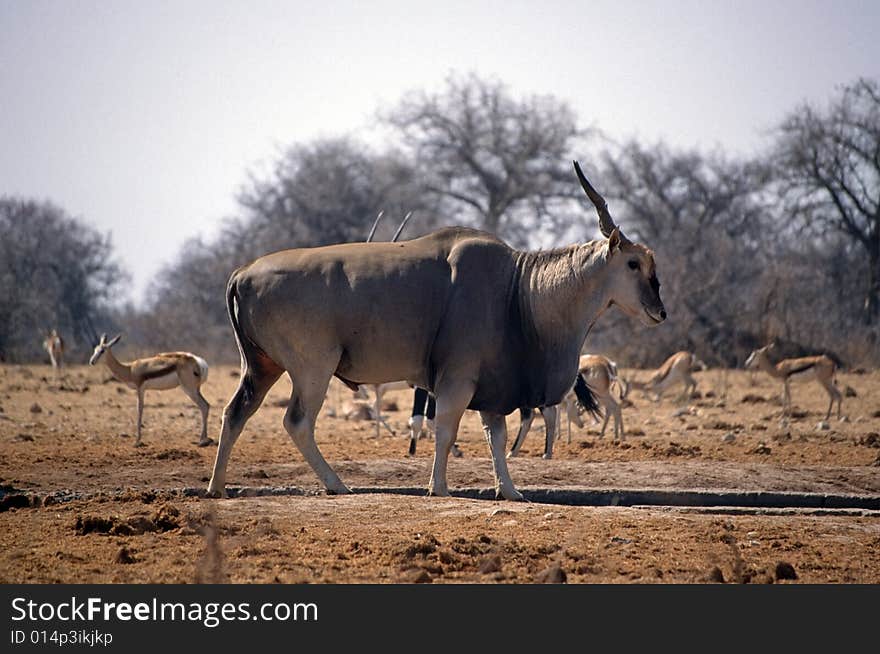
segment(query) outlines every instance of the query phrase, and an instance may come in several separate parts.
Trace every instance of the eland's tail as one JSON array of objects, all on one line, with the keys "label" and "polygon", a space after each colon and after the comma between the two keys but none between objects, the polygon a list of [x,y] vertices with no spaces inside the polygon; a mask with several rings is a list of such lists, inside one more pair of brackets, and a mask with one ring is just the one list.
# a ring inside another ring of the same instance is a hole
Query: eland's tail
[{"label": "eland's tail", "polygon": [[597,420],[602,417],[602,413],[594,393],[589,387],[582,374],[578,373],[574,387],[574,391],[579,405],[583,410],[587,412]]}]

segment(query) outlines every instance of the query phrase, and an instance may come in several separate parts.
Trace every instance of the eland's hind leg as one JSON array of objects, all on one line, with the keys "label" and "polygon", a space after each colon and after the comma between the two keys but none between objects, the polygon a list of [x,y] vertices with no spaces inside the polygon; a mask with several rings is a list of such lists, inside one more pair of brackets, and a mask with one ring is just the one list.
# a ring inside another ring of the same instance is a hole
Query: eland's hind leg
[{"label": "eland's hind leg", "polygon": [[268,391],[281,375],[284,370],[267,358],[262,358],[257,364],[251,363],[245,365],[237,390],[224,409],[221,431],[214,467],[208,489],[208,495],[212,497],[225,497],[226,470],[231,450],[247,421],[261,405]]},{"label": "eland's hind leg", "polygon": [[503,498],[509,500],[524,500],[522,494],[516,489],[510,476],[504,452],[506,445],[507,435],[506,420],[504,415],[481,411],[480,416],[484,431],[488,440],[492,457],[495,482],[496,498]]},{"label": "eland's hind leg", "polygon": [[[553,444],[556,438],[558,423],[558,405],[541,408],[541,412],[545,422],[545,452],[542,458],[547,459],[552,459]],[[505,426],[505,442],[506,440],[506,424]]]},{"label": "eland's hind leg", "polygon": [[284,426],[298,449],[325,487],[329,494],[346,494],[351,492],[323,457],[315,441],[315,426],[317,417],[324,400],[328,385],[338,361],[337,355],[332,368],[319,369],[316,365],[300,365],[295,371],[290,373],[293,386],[291,397],[283,422]]},{"label": "eland's hind leg", "polygon": [[534,409],[528,408],[520,408],[520,426],[517,435],[509,453],[506,455],[510,458],[517,456],[525,438],[529,432],[534,418]]}]

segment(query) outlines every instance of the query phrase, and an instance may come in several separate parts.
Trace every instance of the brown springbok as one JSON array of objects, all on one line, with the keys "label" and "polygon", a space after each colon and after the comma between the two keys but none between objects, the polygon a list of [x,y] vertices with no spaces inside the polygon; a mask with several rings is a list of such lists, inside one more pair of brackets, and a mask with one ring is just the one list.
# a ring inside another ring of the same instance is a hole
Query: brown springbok
[{"label": "brown springbok", "polygon": [[[571,422],[575,423],[579,428],[584,426],[579,411],[584,410],[589,413],[598,421],[600,414],[604,412],[604,421],[599,438],[603,438],[610,416],[615,418],[615,440],[624,436],[621,408],[626,387],[625,382],[619,378],[616,363],[604,356],[587,354],[580,357],[578,375],[575,386],[558,406],[542,409],[545,421],[545,448],[544,459],[552,458],[553,441],[561,435],[561,427],[558,423],[563,412],[568,418],[568,438],[566,442],[571,443]],[[530,428],[534,415],[534,410],[521,409],[521,422],[520,429],[508,455],[508,459],[516,456]],[[615,384],[618,388],[618,399],[614,395]],[[583,389],[588,389],[589,393],[585,393]]]},{"label": "brown springbok", "polygon": [[783,384],[783,417],[791,417],[791,402],[790,381],[794,380],[803,381],[816,380],[823,388],[829,396],[830,400],[828,409],[824,420],[827,421],[830,417],[834,402],[837,402],[837,418],[841,417],[842,394],[836,387],[835,377],[836,371],[836,363],[826,355],[811,356],[798,358],[784,359],[775,364],[770,361],[769,354],[777,348],[774,342],[752,352],[745,362],[745,369],[759,368],[774,378],[782,380]]},{"label": "brown springbok", "polygon": [[53,328],[47,334],[42,343],[43,347],[49,355],[51,364],[53,369],[56,374],[63,367],[64,345],[64,341],[55,328]]},{"label": "brown springbok", "polygon": [[666,318],[651,250],[628,240],[614,223],[603,199],[574,164],[579,181],[596,208],[603,239],[547,251],[517,251],[490,233],[462,227],[446,228],[409,241],[354,243],[288,250],[266,255],[232,273],[226,289],[227,309],[240,352],[242,371],[238,388],[224,410],[220,440],[208,492],[212,496],[224,496],[227,465],[235,440],[281,374],[288,372],[294,389],[282,424],[329,493],[351,492],[320,453],[314,438],[315,423],[331,377],[335,376],[351,387],[401,380],[427,390],[436,396],[435,449],[428,494],[448,496],[447,463],[465,409],[479,410],[492,455],[496,495],[509,499],[522,499],[510,476],[504,454],[507,438],[505,416],[517,408],[557,405],[575,382],[579,353],[593,324],[612,304],[647,326],[659,324]]},{"label": "brown springbok", "polygon": [[683,401],[690,399],[698,384],[691,373],[697,370],[706,370],[707,366],[692,353],[685,351],[679,351],[668,358],[646,381],[642,382],[631,380],[627,383],[631,388],[655,394],[654,401],[659,401],[663,393],[669,388],[680,383],[684,385],[684,389],[677,399]]},{"label": "brown springbok", "polygon": [[121,334],[107,342],[106,334],[102,334],[89,362],[92,366],[103,357],[107,367],[116,379],[137,391],[137,433],[135,446],[141,446],[142,419],[145,391],[149,389],[166,390],[180,386],[184,393],[198,406],[202,416],[202,426],[198,446],[205,446],[214,442],[207,437],[207,422],[210,406],[201,393],[200,387],[208,378],[208,364],[202,357],[186,352],[161,353],[154,356],[135,360],[128,363],[120,362],[111,351],[111,347],[121,339]]},{"label": "brown springbok", "polygon": [[[603,410],[604,418],[599,437],[603,439],[610,417],[614,416],[614,432],[613,441],[623,441],[625,437],[621,408],[626,392],[625,382],[619,379],[616,363],[603,355],[582,355],[580,361],[579,372]],[[615,397],[615,386],[617,386],[617,397]]]}]

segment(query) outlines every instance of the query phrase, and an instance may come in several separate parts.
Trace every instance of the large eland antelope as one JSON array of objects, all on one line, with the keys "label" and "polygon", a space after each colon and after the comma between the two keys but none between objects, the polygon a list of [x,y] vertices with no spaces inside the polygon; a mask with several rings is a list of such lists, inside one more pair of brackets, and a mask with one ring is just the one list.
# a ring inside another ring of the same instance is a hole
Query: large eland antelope
[{"label": "large eland antelope", "polygon": [[89,361],[89,365],[94,365],[103,357],[107,367],[116,379],[137,391],[137,434],[134,446],[141,446],[142,419],[145,391],[149,389],[166,390],[180,386],[183,391],[198,407],[202,416],[202,425],[198,446],[205,446],[214,442],[207,435],[207,422],[210,406],[206,399],[201,395],[200,387],[208,378],[208,364],[202,357],[186,352],[161,353],[154,356],[135,360],[128,363],[120,362],[110,349],[120,340],[121,334],[108,341],[103,333]]},{"label": "large eland antelope", "polygon": [[504,452],[507,438],[505,415],[519,408],[557,405],[575,382],[580,351],[592,325],[612,304],[647,325],[657,325],[666,318],[651,250],[628,240],[614,223],[604,200],[574,164],[583,189],[596,207],[603,239],[549,251],[517,251],[490,233],[462,227],[446,228],[406,242],[351,243],[288,250],[266,255],[232,273],[226,288],[227,307],[241,357],[242,372],[238,388],[224,410],[220,440],[208,492],[212,497],[224,495],[228,460],[236,439],[271,387],[286,370],[294,388],[282,423],[329,493],[351,492],[320,453],[314,438],[315,423],[331,377],[335,376],[351,387],[403,379],[436,395],[435,450],[428,494],[448,496],[447,461],[465,409],[478,410],[490,445],[497,495],[512,500],[523,499],[510,477]]},{"label": "large eland antelope", "polygon": [[830,399],[829,406],[825,417],[825,421],[829,420],[835,400],[837,404],[837,417],[841,418],[841,410],[842,394],[836,387],[835,382],[836,364],[829,356],[823,355],[789,359],[784,359],[774,365],[769,358],[769,353],[777,347],[774,341],[768,345],[752,352],[745,362],[745,369],[759,368],[774,378],[782,380],[784,389],[783,396],[783,417],[791,415],[791,403],[790,380],[815,380],[824,388]]}]

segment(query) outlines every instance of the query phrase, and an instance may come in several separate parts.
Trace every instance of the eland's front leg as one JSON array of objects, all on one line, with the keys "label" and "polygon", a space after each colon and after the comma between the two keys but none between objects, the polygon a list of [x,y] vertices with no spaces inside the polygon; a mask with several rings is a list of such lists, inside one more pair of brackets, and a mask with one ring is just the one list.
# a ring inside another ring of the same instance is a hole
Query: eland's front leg
[{"label": "eland's front leg", "polygon": [[558,422],[558,405],[541,408],[541,412],[545,422],[545,451],[543,455],[543,459],[552,459],[553,445],[557,436]]},{"label": "eland's front leg", "polygon": [[473,388],[470,386],[458,388],[454,387],[437,391],[436,400],[435,433],[435,451],[431,476],[428,486],[428,495],[443,496],[448,496],[447,467],[449,453],[452,449],[456,438],[461,418],[473,395]]},{"label": "eland's front leg", "polygon": [[507,435],[506,419],[504,415],[486,412],[480,412],[481,421],[489,443],[492,457],[495,480],[496,497],[502,497],[508,500],[516,500],[520,501],[524,499],[521,493],[516,490],[509,474],[505,454]]}]

